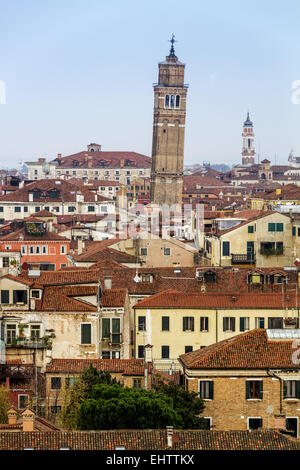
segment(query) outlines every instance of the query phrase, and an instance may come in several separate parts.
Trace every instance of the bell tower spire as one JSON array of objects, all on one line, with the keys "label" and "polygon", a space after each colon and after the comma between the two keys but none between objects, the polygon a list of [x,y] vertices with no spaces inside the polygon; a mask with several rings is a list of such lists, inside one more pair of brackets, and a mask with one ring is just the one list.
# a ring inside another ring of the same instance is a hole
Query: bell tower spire
[{"label": "bell tower spire", "polygon": [[242,160],[242,164],[245,165],[251,165],[255,164],[255,153],[254,142],[253,123],[250,118],[250,115],[248,110],[246,121],[244,122],[243,129],[242,137],[243,137]]},{"label": "bell tower spire", "polygon": [[151,186],[151,202],[159,205],[166,204],[170,206],[182,203],[182,190],[183,174],[184,152],[184,145],[186,110],[186,99],[188,86],[184,84],[184,77],[185,65],[179,61],[174,49],[175,37],[173,33],[170,41],[171,45],[170,52],[164,61],[159,64],[158,83],[154,85],[154,105],[153,128],[152,155]]}]

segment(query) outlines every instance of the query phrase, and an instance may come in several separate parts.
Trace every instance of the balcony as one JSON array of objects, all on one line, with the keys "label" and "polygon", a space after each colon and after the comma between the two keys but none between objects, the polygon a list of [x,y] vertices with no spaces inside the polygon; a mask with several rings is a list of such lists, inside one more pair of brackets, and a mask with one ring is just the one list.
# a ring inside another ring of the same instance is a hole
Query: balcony
[{"label": "balcony", "polygon": [[47,338],[42,338],[35,340],[27,338],[18,338],[10,342],[5,344],[6,348],[11,348],[38,349],[50,349],[51,347],[51,341]]},{"label": "balcony", "polygon": [[255,264],[255,254],[253,253],[248,253],[246,254],[233,254],[231,255],[232,259],[231,260],[231,264],[233,265],[237,264],[238,265],[247,264],[245,265],[251,264]]},{"label": "balcony", "polygon": [[122,342],[122,334],[120,333],[111,333],[109,336],[109,337],[102,338],[102,342],[108,343],[110,345],[120,345]]}]

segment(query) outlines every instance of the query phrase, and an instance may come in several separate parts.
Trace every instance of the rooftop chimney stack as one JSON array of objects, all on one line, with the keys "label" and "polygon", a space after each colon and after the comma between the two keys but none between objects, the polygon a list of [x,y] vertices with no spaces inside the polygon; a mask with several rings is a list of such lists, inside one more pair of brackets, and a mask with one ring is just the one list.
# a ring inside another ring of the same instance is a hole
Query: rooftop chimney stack
[{"label": "rooftop chimney stack", "polygon": [[23,432],[33,432],[34,428],[34,419],[35,415],[33,411],[28,408],[27,408],[22,412],[21,417],[22,415],[22,428]]},{"label": "rooftop chimney stack", "polygon": [[8,417],[8,424],[11,425],[16,425],[17,419],[17,412],[15,408],[13,407],[11,407],[8,411],[7,413]]},{"label": "rooftop chimney stack", "polygon": [[166,427],[167,431],[167,446],[168,448],[172,448],[173,446],[173,428],[174,430],[173,426],[168,426]]}]

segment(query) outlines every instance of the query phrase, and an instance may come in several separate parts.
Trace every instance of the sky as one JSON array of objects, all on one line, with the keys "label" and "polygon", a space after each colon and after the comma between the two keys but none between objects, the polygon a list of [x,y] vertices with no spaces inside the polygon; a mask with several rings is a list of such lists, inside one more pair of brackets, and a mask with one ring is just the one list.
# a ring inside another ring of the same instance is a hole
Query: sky
[{"label": "sky", "polygon": [[300,105],[292,102],[293,82],[300,79],[300,2],[296,0],[225,0],[92,0],[0,0],[0,167],[12,167],[23,161],[35,161],[38,157],[54,158],[60,153],[67,155],[84,150],[91,141],[101,144],[103,150],[134,151],[151,156],[153,105],[153,83],[157,81],[158,65],[168,54],[170,45],[168,41],[173,33],[178,41],[175,45],[176,56],[186,65],[185,83],[189,83],[185,143],[185,165],[204,162],[233,164],[241,162],[242,126],[248,110],[254,123],[255,147],[260,159],[269,158],[273,164],[286,164],[291,147],[300,156]]}]

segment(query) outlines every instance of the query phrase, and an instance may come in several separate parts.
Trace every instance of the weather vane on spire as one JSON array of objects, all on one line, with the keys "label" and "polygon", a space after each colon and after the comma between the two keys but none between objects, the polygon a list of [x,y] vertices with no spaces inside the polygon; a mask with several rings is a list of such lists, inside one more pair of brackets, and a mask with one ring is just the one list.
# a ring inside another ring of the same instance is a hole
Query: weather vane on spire
[{"label": "weather vane on spire", "polygon": [[168,41],[172,44],[171,45],[170,54],[168,54],[172,57],[175,57],[174,43],[178,41],[175,40],[175,36],[173,32],[171,39],[171,40]]}]

